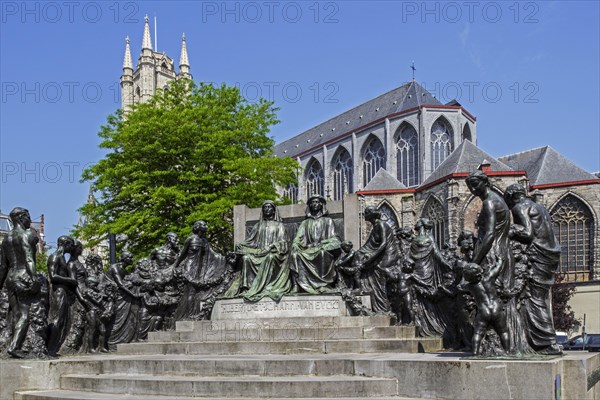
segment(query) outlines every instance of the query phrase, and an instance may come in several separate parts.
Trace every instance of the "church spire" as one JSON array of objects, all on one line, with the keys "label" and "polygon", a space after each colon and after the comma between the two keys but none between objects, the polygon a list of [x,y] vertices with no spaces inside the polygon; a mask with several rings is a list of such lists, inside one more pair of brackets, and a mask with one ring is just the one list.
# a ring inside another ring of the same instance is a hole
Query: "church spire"
[{"label": "church spire", "polygon": [[126,47],[125,52],[123,65],[123,69],[129,68],[129,69],[133,70],[133,66],[131,53],[130,48],[130,40],[128,36],[126,38]]},{"label": "church spire", "polygon": [[134,72],[130,48],[130,41],[128,35],[126,38],[126,45],[123,63],[123,72],[120,79],[122,102],[121,109],[126,110],[128,106],[130,106],[134,103],[133,86],[134,82],[133,77]]},{"label": "church spire", "polygon": [[180,71],[177,78],[184,78],[191,79],[189,60],[187,50],[185,32],[182,36],[182,43],[180,59],[179,66]]},{"label": "church spire", "polygon": [[187,51],[185,33],[183,33],[182,38],[182,43],[180,59],[179,65],[180,67],[185,66],[189,67],[189,61]]},{"label": "church spire", "polygon": [[146,14],[145,19],[145,23],[143,37],[142,50],[147,49],[152,50],[152,42],[150,33],[149,20],[148,16]]}]

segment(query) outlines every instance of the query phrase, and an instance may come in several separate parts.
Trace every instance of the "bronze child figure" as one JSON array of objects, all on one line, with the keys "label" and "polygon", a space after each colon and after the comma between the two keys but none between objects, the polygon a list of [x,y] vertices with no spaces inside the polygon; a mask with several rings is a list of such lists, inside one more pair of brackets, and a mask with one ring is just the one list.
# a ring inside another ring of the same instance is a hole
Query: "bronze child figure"
[{"label": "bronze child figure", "polygon": [[495,284],[502,267],[502,262],[498,260],[488,271],[484,271],[480,265],[473,263],[463,263],[463,276],[465,280],[460,284],[460,289],[468,291],[474,296],[477,307],[477,311],[474,322],[473,345],[473,351],[475,355],[480,355],[482,351],[481,346],[482,341],[488,328],[492,327],[496,332],[500,338],[503,349],[508,352],[510,348],[510,341],[506,315]]}]

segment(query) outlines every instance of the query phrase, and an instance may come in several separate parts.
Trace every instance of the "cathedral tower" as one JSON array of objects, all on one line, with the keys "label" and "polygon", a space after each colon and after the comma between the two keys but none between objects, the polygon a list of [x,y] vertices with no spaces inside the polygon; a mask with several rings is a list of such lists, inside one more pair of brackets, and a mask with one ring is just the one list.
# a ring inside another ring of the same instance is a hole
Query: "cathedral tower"
[{"label": "cathedral tower", "polygon": [[148,16],[145,19],[141,51],[135,71],[133,68],[129,37],[126,38],[126,46],[123,64],[123,73],[120,80],[121,86],[122,110],[136,103],[142,103],[147,101],[155,94],[157,89],[164,89],[171,80],[184,78],[191,79],[189,59],[187,51],[185,34],[183,35],[179,67],[180,72],[176,74],[173,59],[168,56],[153,49]]}]

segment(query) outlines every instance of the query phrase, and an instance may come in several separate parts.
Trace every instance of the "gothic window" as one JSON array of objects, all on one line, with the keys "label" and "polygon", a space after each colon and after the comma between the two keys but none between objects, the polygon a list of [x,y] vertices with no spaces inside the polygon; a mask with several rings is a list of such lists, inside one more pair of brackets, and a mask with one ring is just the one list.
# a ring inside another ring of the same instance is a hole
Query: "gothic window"
[{"label": "gothic window", "polygon": [[307,167],[305,175],[306,187],[306,192],[307,198],[315,194],[319,195],[324,196],[324,173],[323,169],[321,165],[317,160],[313,158],[309,163]]},{"label": "gothic window", "polygon": [[139,86],[136,88],[134,102],[140,102],[141,94],[141,92]]},{"label": "gothic window", "polygon": [[472,136],[470,128],[468,123],[465,123],[463,130],[462,139],[464,140],[462,141],[467,140],[472,142]]},{"label": "gothic window", "polygon": [[288,199],[292,204],[296,204],[298,201],[298,188],[297,184],[288,184],[283,191],[283,197]]},{"label": "gothic window", "polygon": [[353,182],[353,166],[352,159],[348,151],[341,147],[333,161],[333,168],[334,200],[342,200],[345,194],[352,192]]},{"label": "gothic window", "polygon": [[581,200],[572,195],[567,195],[552,209],[551,214],[554,227],[554,231],[561,246],[561,272],[565,274],[568,281],[586,281],[590,279],[593,257],[592,247],[593,241],[593,218],[590,210]]},{"label": "gothic window", "polygon": [[434,197],[432,195],[428,200],[423,210],[422,217],[428,218],[433,224],[432,234],[439,249],[442,249],[446,239],[446,214],[442,203]]},{"label": "gothic window", "polygon": [[419,183],[419,146],[417,132],[410,124],[404,124],[401,128],[400,134],[397,137],[396,145],[397,149],[397,179],[407,187],[418,185]]},{"label": "gothic window", "polygon": [[386,203],[382,203],[378,208],[381,212],[383,217],[382,219],[390,226],[394,228],[398,228],[400,226],[397,219],[396,214],[390,205]]},{"label": "gothic window", "polygon": [[373,136],[370,140],[364,152],[363,159],[363,186],[366,186],[381,168],[386,168],[386,152],[384,147],[380,140]]},{"label": "gothic window", "polygon": [[439,118],[433,125],[431,129],[431,161],[432,171],[436,169],[450,154],[452,151],[452,140],[453,134],[452,129],[448,122],[444,118]]}]

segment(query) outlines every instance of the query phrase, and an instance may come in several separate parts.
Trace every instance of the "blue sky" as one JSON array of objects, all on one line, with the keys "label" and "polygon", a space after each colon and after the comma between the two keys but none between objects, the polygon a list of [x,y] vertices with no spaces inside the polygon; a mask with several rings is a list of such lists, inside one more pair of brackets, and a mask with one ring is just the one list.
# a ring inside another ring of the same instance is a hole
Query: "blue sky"
[{"label": "blue sky", "polygon": [[47,241],[52,245],[78,221],[77,208],[85,202],[89,186],[78,182],[83,167],[102,158],[97,133],[108,115],[120,107],[119,85],[126,35],[130,37],[134,64],[141,49],[144,14],[153,20],[157,16],[158,50],[168,53],[178,64],[182,32],[186,34],[191,70],[195,80],[239,85],[248,98],[264,97],[273,100],[281,109],[278,114],[281,123],[273,128],[272,135],[279,142],[412,79],[411,62],[415,60],[417,80],[444,102],[456,97],[477,119],[478,146],[495,157],[548,144],[587,171],[600,171],[600,31],[600,10],[598,1],[541,2],[301,1],[152,1],[146,2],[120,1],[26,2],[0,1],[0,210],[5,213],[17,205],[29,208],[34,219],[45,213]]}]

